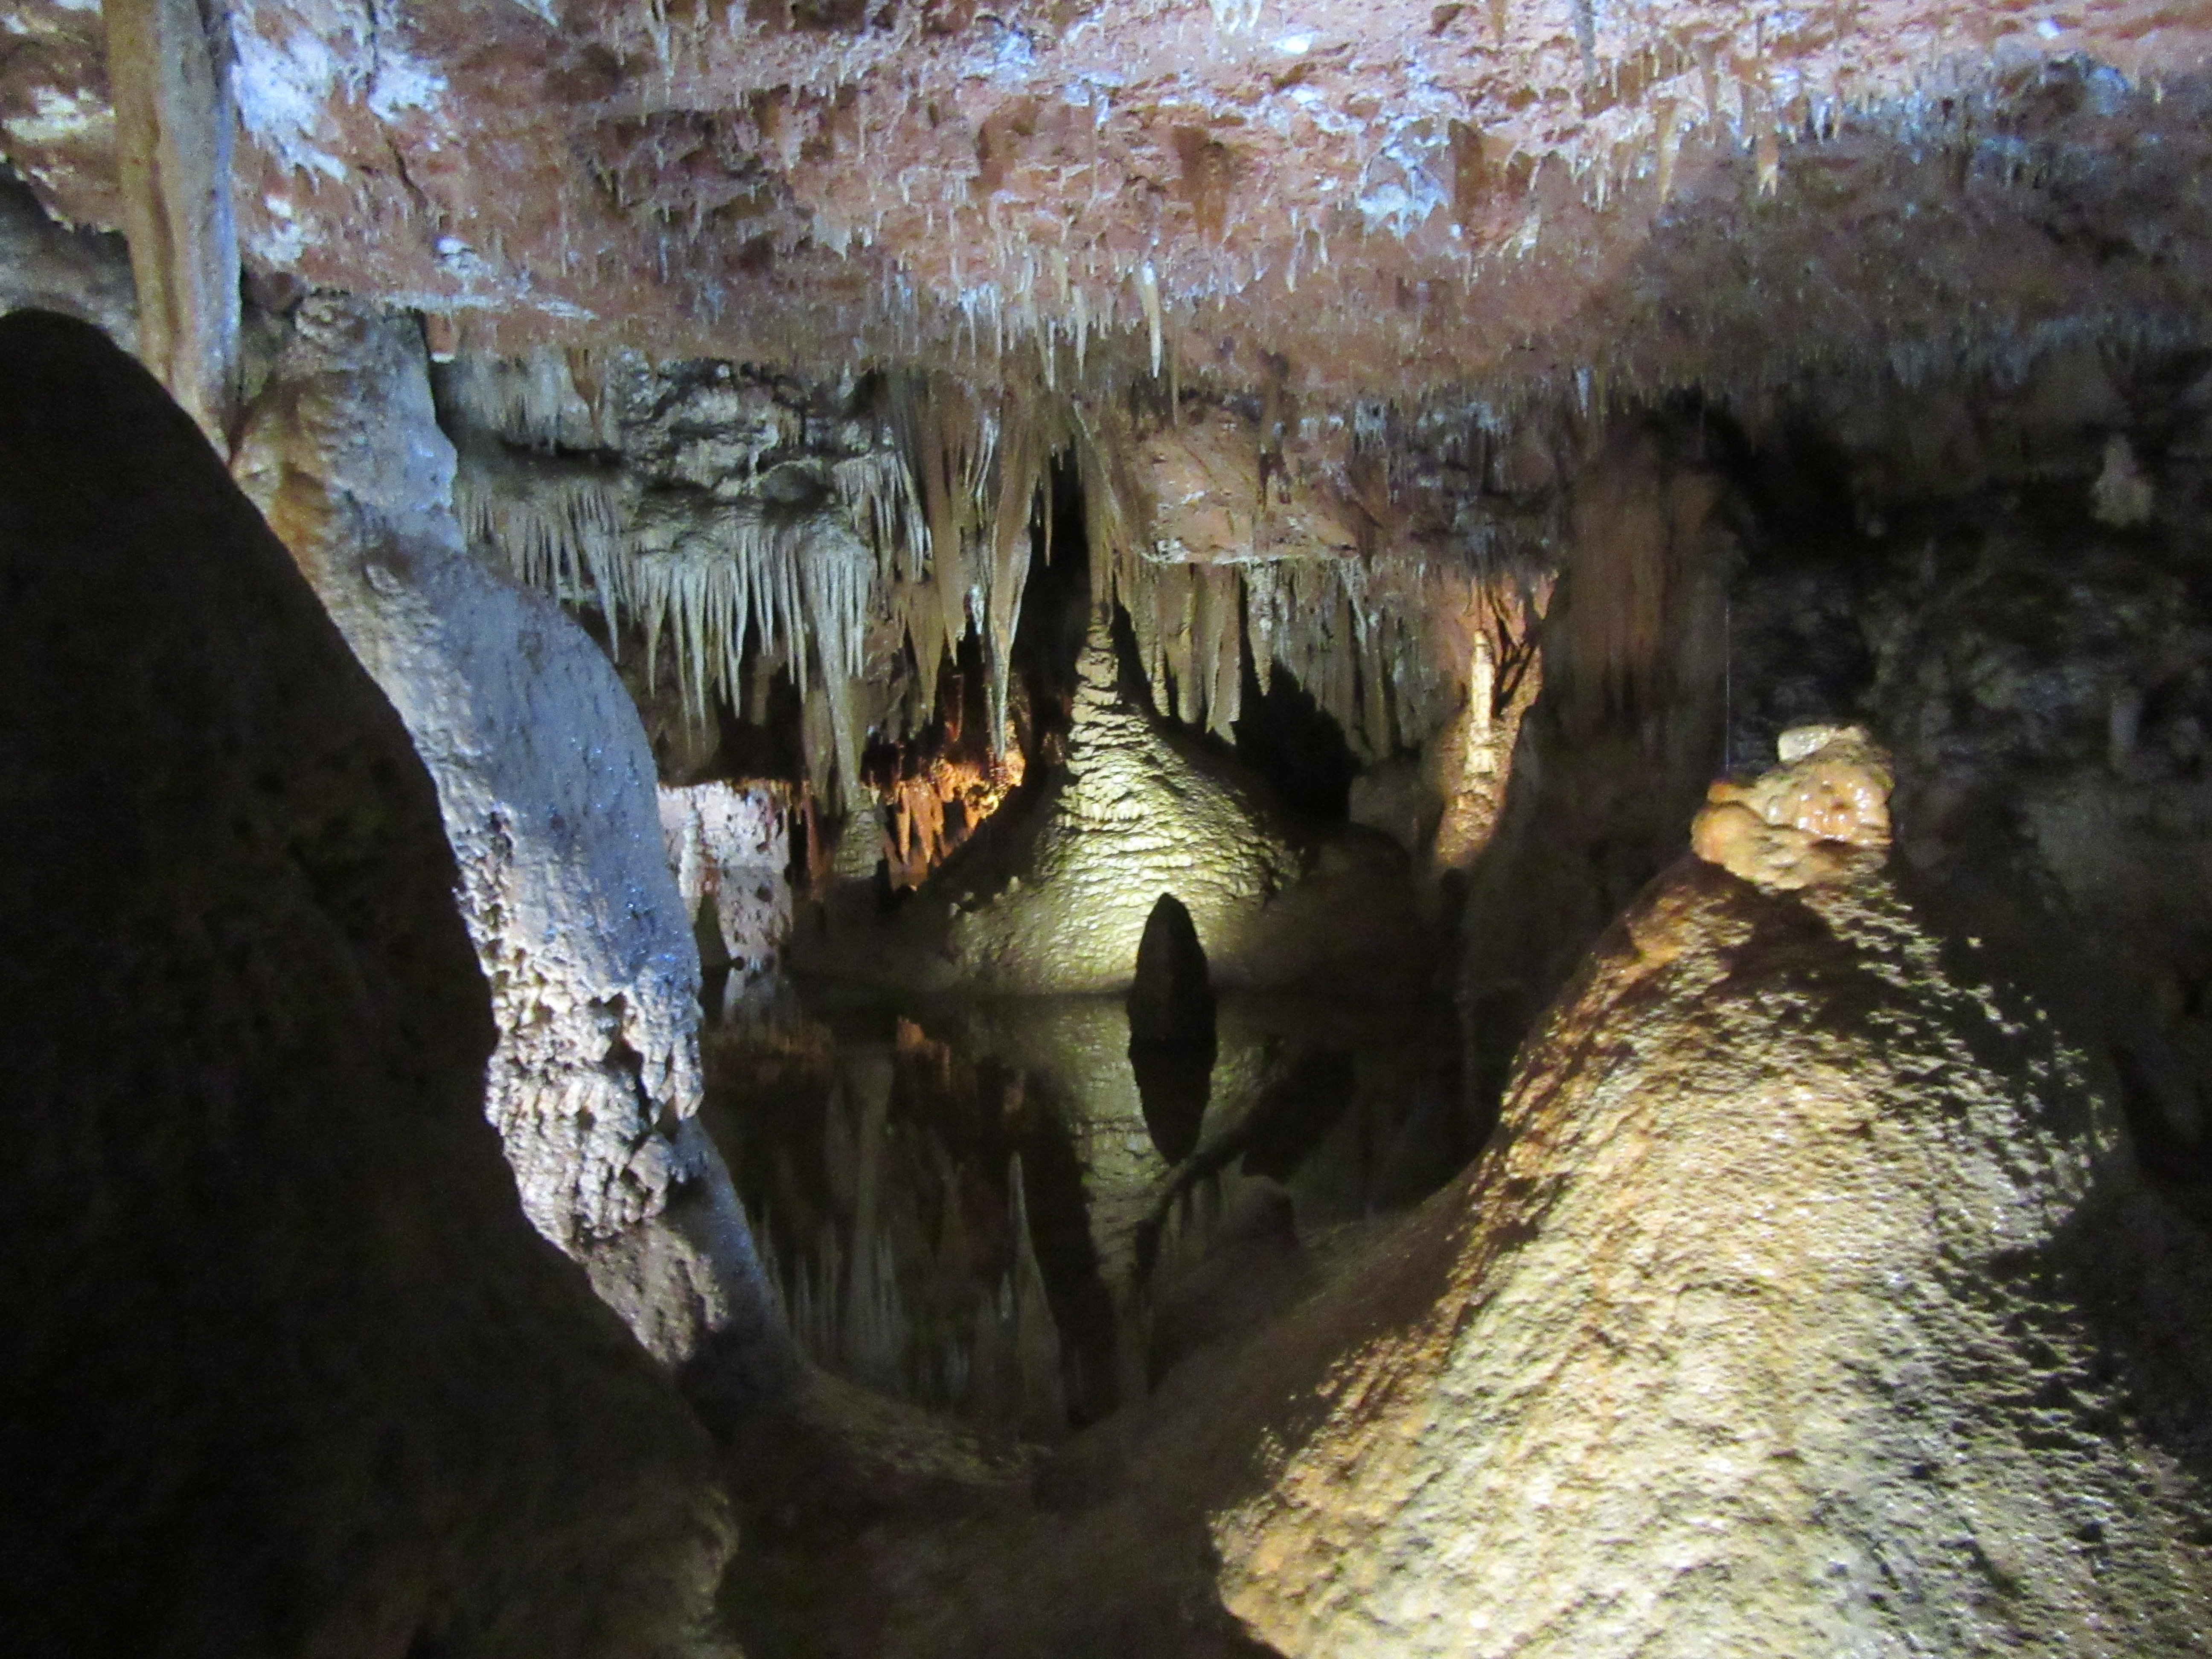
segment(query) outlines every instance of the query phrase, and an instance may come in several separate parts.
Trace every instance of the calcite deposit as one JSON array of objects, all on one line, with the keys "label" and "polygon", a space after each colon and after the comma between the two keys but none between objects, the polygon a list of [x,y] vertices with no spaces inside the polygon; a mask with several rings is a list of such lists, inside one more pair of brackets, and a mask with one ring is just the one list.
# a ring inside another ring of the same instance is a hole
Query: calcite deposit
[{"label": "calcite deposit", "polygon": [[[1264,1492],[1216,1517],[1226,1603],[1275,1650],[1295,1655],[1633,1655],[1982,1652],[2185,1654],[2200,1647],[2209,1583],[2164,1453],[2130,1433],[2100,1378],[2091,1319],[2056,1283],[2060,1242],[2096,1182],[2119,1178],[2113,1122],[2038,1011],[2008,1004],[1946,959],[1873,860],[1818,883],[1744,879],[1698,860],[1678,865],[1610,929],[1523,1057],[1491,1148],[1397,1252],[1407,1274],[1433,1251],[1449,1261],[1434,1310],[1341,1357],[1317,1388],[1312,1422],[1271,1466]],[[1803,758],[1760,787],[1777,799],[1804,785]]]},{"label": "calcite deposit", "polygon": [[316,301],[250,416],[237,466],[359,658],[392,699],[438,785],[448,837],[460,866],[459,895],[492,994],[501,1036],[489,1066],[484,1110],[500,1131],[528,1215],[544,1235],[580,1259],[648,1347],[671,1362],[691,1358],[716,1339],[769,1366],[780,1344],[750,1243],[718,1153],[698,1129],[697,957],[659,833],[651,766],[634,709],[603,656],[564,614],[466,559],[450,507],[451,448],[434,424],[419,335],[356,307]]},{"label": "calcite deposit", "polygon": [[1862,854],[1886,853],[1890,842],[1891,763],[1858,727],[1807,726],[1785,731],[1778,741],[1781,765],[1746,787],[1723,781],[1714,784],[1691,830],[1691,847],[1697,855],[1763,889],[1788,890],[1846,878]]}]

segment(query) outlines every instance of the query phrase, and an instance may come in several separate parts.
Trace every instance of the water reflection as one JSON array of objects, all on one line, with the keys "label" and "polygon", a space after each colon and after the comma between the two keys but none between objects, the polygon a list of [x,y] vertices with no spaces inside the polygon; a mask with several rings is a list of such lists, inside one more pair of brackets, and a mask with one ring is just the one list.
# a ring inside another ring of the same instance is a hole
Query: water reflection
[{"label": "water reflection", "polygon": [[1176,1358],[1228,1322],[1298,1242],[1421,1196],[1458,1162],[1451,1020],[1440,1008],[1224,994],[1212,1012],[1212,1042],[1161,1041],[1143,1011],[1115,996],[855,1002],[786,992],[708,1031],[708,1121],[729,1160],[799,1340],[827,1367],[988,1429],[1051,1440],[1144,1392]]}]

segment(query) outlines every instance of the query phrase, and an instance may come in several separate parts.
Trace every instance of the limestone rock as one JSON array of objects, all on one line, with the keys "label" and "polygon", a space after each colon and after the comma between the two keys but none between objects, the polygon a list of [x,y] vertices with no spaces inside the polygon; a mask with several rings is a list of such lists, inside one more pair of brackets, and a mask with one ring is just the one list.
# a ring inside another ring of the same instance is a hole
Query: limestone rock
[{"label": "limestone rock", "polygon": [[297,337],[248,420],[236,465],[362,661],[398,710],[434,778],[460,870],[463,905],[491,989],[500,1036],[486,1082],[486,1109],[500,1130],[529,1216],[544,1235],[581,1261],[647,1347],[671,1362],[690,1358],[710,1339],[769,1364],[781,1349],[781,1328],[720,1155],[698,1126],[698,953],[662,842],[653,763],[635,708],[603,653],[557,606],[470,558],[453,514],[453,451],[434,423],[420,334],[412,324],[334,298],[302,306]]},{"label": "limestone rock", "polygon": [[67,228],[49,220],[29,190],[0,177],[0,308],[33,307],[80,317],[99,325],[126,349],[135,349],[137,333],[134,289],[126,252],[119,237]]},{"label": "limestone rock", "polygon": [[495,1037],[484,984],[451,896],[455,877],[432,786],[397,718],[188,417],[136,366],[85,324],[24,313],[0,323],[0,994],[10,1014],[9,1085],[0,1092],[0,1321],[9,1356],[0,1382],[0,1624],[23,1656],[159,1653],[190,1658],[696,1655],[731,1537],[706,1435],[572,1267],[530,1231],[482,1109],[483,1067]]},{"label": "limestone rock", "polygon": [[1893,781],[1889,758],[1856,726],[1807,726],[1783,732],[1778,745],[1782,764],[1747,787],[1717,781],[1692,828],[1692,848],[1698,856],[1761,887],[1784,891],[1850,876],[1858,854],[1886,853],[1891,838],[1887,801]]},{"label": "limestone rock", "polygon": [[1243,936],[1270,895],[1293,878],[1297,858],[1258,803],[1218,768],[1165,738],[1145,710],[1121,694],[1113,647],[1097,629],[1082,659],[1069,743],[1068,772],[1041,822],[1022,884],[957,920],[951,934],[956,946],[978,972],[1027,989],[1107,990],[1128,984],[1146,922],[1159,893],[1172,890],[1186,908],[1211,960],[1242,969]]},{"label": "limestone rock", "polygon": [[1486,1103],[1501,1097],[1513,1055],[1593,942],[1640,890],[1680,854],[1683,833],[1723,759],[1729,656],[1728,571],[1740,556],[1730,489],[1681,434],[1658,422],[1620,422],[1577,471],[1568,502],[1565,568],[1541,623],[1542,690],[1517,728],[1494,833],[1470,869],[1462,981],[1477,1092]]},{"label": "limestone rock", "polygon": [[1703,861],[1682,860],[1604,937],[1521,1062],[1498,1136],[1476,1166],[1396,1240],[1359,1305],[1389,1305],[1389,1285],[1449,1263],[1427,1313],[1368,1337],[1293,1408],[1262,1492],[1216,1518],[1225,1601],[1258,1636],[1287,1656],[1512,1656],[1522,1659],[1777,1655],[2179,1655],[2200,1651],[2210,1604],[2195,1534],[2203,1493],[2127,1427],[2052,1255],[2112,1143],[2109,1119],[2039,1024],[1960,978],[1875,869],[1788,894],[1762,891]]}]

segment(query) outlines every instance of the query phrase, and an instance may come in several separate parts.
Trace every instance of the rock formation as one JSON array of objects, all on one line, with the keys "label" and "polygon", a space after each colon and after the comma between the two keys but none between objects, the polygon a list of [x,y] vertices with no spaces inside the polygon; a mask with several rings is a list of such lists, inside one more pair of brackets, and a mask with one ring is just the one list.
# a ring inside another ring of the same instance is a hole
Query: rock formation
[{"label": "rock formation", "polygon": [[1849,878],[1862,854],[1887,853],[1890,842],[1891,764],[1858,727],[1807,726],[1784,732],[1778,744],[1782,764],[1746,787],[1722,781],[1709,789],[1707,804],[1692,825],[1691,848],[1699,857],[1764,890],[1790,890]]},{"label": "rock formation", "polygon": [[706,1435],[575,1269],[530,1231],[483,1109],[483,1067],[497,1037],[483,978],[451,896],[456,876],[432,785],[398,719],[197,428],[141,369],[83,323],[21,313],[0,324],[0,682],[10,714],[0,732],[0,983],[15,1025],[0,1191],[0,1311],[9,1356],[0,1387],[0,1609],[10,1651],[38,1656],[157,1651],[201,1659],[309,1653],[699,1656],[725,1650],[710,1629],[715,1586],[733,1538]]},{"label": "rock formation", "polygon": [[[2200,1648],[2210,1586],[2193,1546],[2205,1495],[2165,1451],[2129,1427],[2100,1373],[2094,1323],[2063,1285],[2062,1240],[2097,1183],[2127,1180],[2112,1120],[2039,1012],[1991,992],[1972,962],[1931,939],[1869,852],[1809,875],[1801,837],[1879,817],[1878,775],[1848,735],[1799,757],[1748,791],[1765,840],[1749,861],[1758,885],[1698,859],[1676,865],[1607,932],[1522,1059],[1496,1139],[1468,1177],[1430,1206],[1382,1273],[1442,1272],[1435,1306],[1340,1360],[1260,1494],[1216,1521],[1228,1606],[1286,1655],[2185,1653]],[[1751,837],[1715,822],[1754,810],[1731,800],[1709,813],[1700,844],[1738,864]],[[1846,822],[1779,810],[1814,795],[1851,802]]]},{"label": "rock formation", "polygon": [[500,1036],[487,1082],[486,1111],[500,1130],[529,1216],[544,1235],[578,1258],[648,1348],[671,1361],[690,1358],[708,1341],[771,1370],[781,1339],[720,1157],[693,1121],[698,1104],[696,949],[663,849],[651,763],[633,708],[604,655],[557,608],[476,564],[463,548],[451,507],[452,450],[433,422],[422,348],[413,325],[342,302],[314,301],[301,309],[293,343],[249,419],[237,466],[359,656],[399,711],[434,779],[461,873],[461,897],[492,992]]},{"label": "rock formation", "polygon": [[9,0],[0,19],[0,301],[71,312],[137,352],[253,493],[429,769],[495,1022],[483,1093],[525,1211],[675,1374],[736,1463],[751,1556],[722,1599],[757,1657],[1322,1651],[2185,1651],[2201,1613],[2212,1136],[2212,10],[2138,0],[2042,9],[1908,0],[1847,9],[1257,0]]},{"label": "rock formation", "polygon": [[1683,829],[1724,756],[1728,569],[1736,556],[1724,477],[1698,455],[1690,435],[1658,423],[1622,422],[1583,463],[1564,503],[1566,532],[1561,578],[1541,624],[1544,690],[1521,724],[1495,833],[1472,865],[1461,986],[1482,1093],[1494,1100],[1518,1045],[1590,943],[1636,892],[1680,850]]}]

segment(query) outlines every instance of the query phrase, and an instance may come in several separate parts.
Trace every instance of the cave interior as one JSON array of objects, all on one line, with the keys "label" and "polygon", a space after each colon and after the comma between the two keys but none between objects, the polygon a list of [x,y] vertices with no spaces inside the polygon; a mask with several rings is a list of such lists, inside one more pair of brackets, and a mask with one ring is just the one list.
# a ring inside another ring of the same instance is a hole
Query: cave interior
[{"label": "cave interior", "polygon": [[1446,1659],[2203,1655],[2212,1631],[2212,6],[1868,0],[1802,9],[1691,0],[6,0],[0,40],[0,1001],[14,1013],[0,1208],[0,1644],[30,1659]]}]

